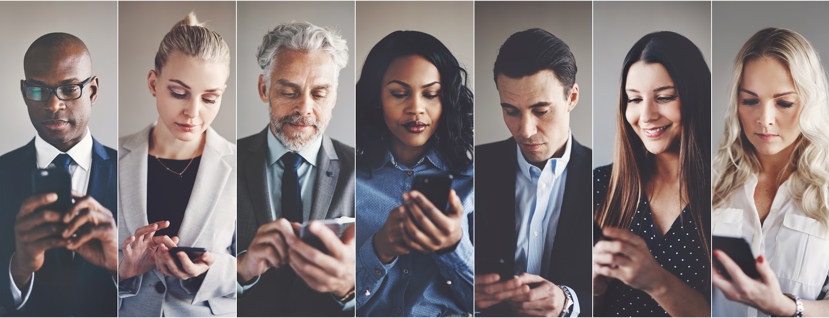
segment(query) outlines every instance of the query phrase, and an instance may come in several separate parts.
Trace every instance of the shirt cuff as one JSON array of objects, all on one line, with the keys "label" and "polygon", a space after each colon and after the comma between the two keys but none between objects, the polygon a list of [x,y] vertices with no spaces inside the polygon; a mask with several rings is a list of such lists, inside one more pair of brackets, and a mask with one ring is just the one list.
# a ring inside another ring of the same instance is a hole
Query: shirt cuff
[{"label": "shirt cuff", "polygon": [[388,264],[383,264],[379,259],[374,249],[373,242],[376,235],[371,235],[359,248],[357,252],[357,284],[356,297],[358,307],[367,302],[376,293],[379,288],[380,284],[387,274],[395,265],[400,257],[396,257]]},{"label": "shirt cuff", "polygon": [[35,273],[33,273],[26,287],[26,294],[22,296],[22,291],[17,287],[14,281],[11,271],[12,261],[14,257],[14,252],[10,258],[9,265],[9,271],[10,287],[11,293],[17,310],[21,310],[29,298],[31,294],[34,278],[35,280]]},{"label": "shirt cuff", "polygon": [[[237,297],[239,297],[258,283],[262,275],[258,275],[254,280],[248,284],[244,284],[240,283],[237,278],[236,285],[237,293]],[[238,261],[238,257],[247,252],[247,250],[243,250],[237,254],[236,258]]]}]

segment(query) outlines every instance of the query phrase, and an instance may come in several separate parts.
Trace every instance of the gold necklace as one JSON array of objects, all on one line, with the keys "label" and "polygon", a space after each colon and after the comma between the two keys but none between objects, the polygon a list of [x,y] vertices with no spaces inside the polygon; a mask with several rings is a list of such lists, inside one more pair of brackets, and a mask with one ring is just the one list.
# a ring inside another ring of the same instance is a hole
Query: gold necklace
[{"label": "gold necklace", "polygon": [[181,172],[177,172],[173,170],[164,164],[159,158],[159,157],[154,155],[155,158],[162,167],[171,173],[172,173],[178,176],[183,179],[183,175],[188,169],[192,163],[195,158],[195,157],[191,158],[188,163]]}]

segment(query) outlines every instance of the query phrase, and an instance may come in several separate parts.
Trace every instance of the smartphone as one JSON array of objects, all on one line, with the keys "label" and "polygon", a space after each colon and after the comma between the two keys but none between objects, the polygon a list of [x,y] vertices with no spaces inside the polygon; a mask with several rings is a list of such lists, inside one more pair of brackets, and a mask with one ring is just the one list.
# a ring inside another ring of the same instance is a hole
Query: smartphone
[{"label": "smartphone", "polygon": [[415,176],[412,185],[412,190],[416,190],[424,194],[431,203],[446,214],[449,196],[451,188],[453,177],[451,174],[433,174],[431,175],[419,175]]},{"label": "smartphone", "polygon": [[206,252],[206,248],[192,247],[183,247],[177,246],[179,247],[172,247],[169,251],[178,268],[181,269],[182,267],[181,261],[178,256],[178,252],[182,251],[186,253],[188,257],[191,261],[194,261],[200,257]]},{"label": "smartphone", "polygon": [[[335,233],[339,237],[341,237],[347,228],[355,223],[355,218],[342,216],[334,219],[316,220],[326,227],[327,227]],[[327,254],[329,253],[323,242],[314,234],[310,232],[307,228],[311,221],[309,221],[302,224],[299,235],[302,240],[313,247]]]},{"label": "smartphone", "polygon": [[[741,238],[718,236],[713,236],[712,244],[714,249],[719,249],[728,255],[741,269],[745,274],[754,279],[758,279],[760,275],[756,268],[755,259],[751,251],[750,245],[745,239]],[[712,257],[716,270],[729,280],[732,279],[720,261],[715,256]]]},{"label": "smartphone", "polygon": [[64,168],[54,168],[39,169],[35,170],[32,175],[32,194],[56,193],[58,197],[57,201],[44,207],[42,208],[62,213],[66,213],[72,205],[74,200],[71,193],[72,189],[71,175]]}]

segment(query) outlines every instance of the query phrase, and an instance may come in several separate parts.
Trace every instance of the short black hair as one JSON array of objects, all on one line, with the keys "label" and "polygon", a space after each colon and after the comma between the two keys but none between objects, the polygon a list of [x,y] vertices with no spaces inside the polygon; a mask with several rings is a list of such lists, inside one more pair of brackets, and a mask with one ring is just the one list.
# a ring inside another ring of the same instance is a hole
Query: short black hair
[{"label": "short black hair", "polygon": [[568,45],[556,36],[545,30],[538,28],[532,28],[511,35],[500,48],[493,70],[493,79],[497,82],[498,75],[502,74],[510,78],[518,78],[531,75],[546,69],[552,70],[565,89],[565,96],[575,83],[577,70],[575,58]]},{"label": "short black hair", "polygon": [[423,57],[435,66],[440,74],[441,89],[439,97],[442,105],[441,123],[429,142],[445,162],[452,173],[463,171],[472,164],[473,142],[473,94],[467,86],[467,73],[445,45],[432,35],[417,31],[395,31],[380,40],[371,50],[366,57],[356,89],[356,113],[358,166],[370,167],[383,159],[393,137],[385,124],[381,100],[382,79],[389,66],[395,59],[406,56],[415,55]]}]

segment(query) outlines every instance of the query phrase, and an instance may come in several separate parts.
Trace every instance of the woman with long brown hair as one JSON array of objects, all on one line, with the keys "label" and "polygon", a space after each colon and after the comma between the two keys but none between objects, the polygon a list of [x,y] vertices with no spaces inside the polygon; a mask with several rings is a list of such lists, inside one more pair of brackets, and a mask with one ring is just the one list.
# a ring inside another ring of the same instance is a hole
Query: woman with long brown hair
[{"label": "woman with long brown hair", "polygon": [[612,164],[594,169],[595,220],[601,228],[593,254],[595,316],[710,316],[710,276],[708,235],[710,213],[710,72],[699,49],[688,39],[676,33],[664,31],[649,34],[640,39],[626,55],[622,72],[617,118],[616,141]]}]

